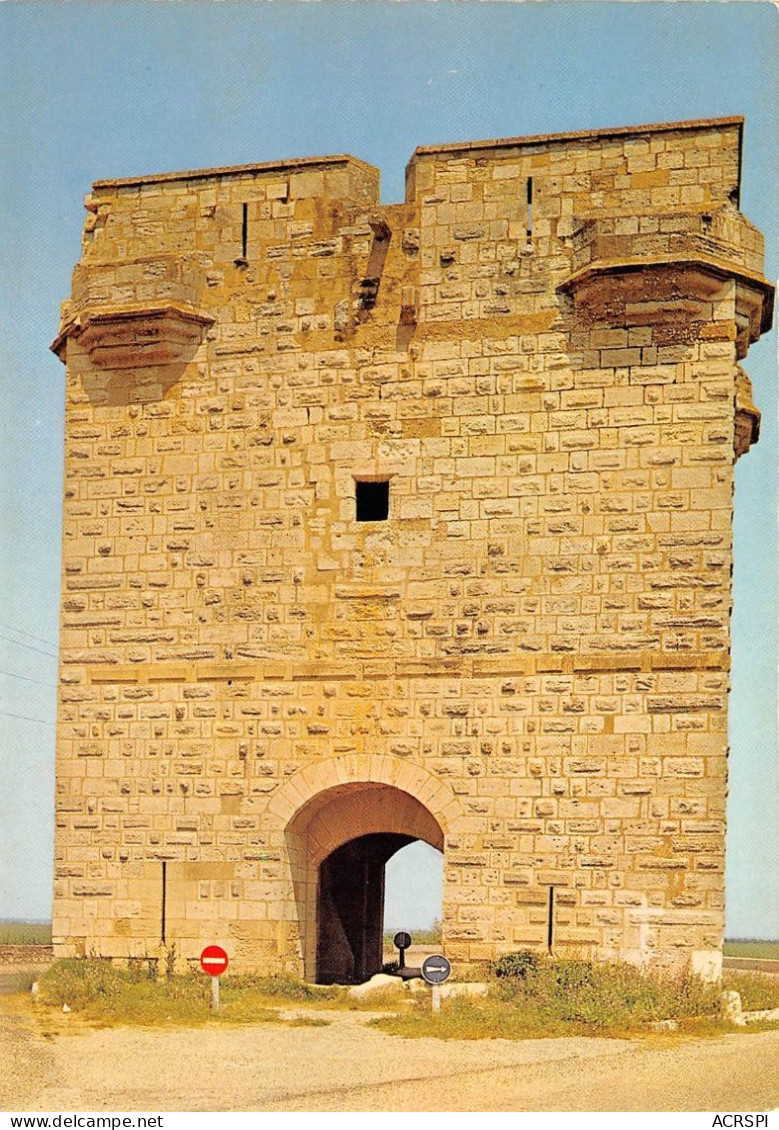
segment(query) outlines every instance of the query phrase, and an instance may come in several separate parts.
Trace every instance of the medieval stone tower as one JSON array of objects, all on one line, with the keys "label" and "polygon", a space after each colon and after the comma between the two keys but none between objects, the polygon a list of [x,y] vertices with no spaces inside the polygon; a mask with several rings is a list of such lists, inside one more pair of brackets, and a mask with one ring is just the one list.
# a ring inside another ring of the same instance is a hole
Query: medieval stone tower
[{"label": "medieval stone tower", "polygon": [[236,969],[287,970],[314,980],[360,980],[379,967],[384,863],[400,846],[420,838],[444,852],[444,953],[463,964],[525,947],[718,971],[722,938],[733,463],[757,438],[759,419],[740,360],[771,320],[773,291],[762,275],[762,237],[739,212],[741,118],[418,148],[408,167],[406,203],[380,206],[377,170],[347,155],[97,182],[88,198],[84,245],[54,348],[67,366],[66,469],[54,927],[56,952],[193,959],[209,941],[224,944]]}]

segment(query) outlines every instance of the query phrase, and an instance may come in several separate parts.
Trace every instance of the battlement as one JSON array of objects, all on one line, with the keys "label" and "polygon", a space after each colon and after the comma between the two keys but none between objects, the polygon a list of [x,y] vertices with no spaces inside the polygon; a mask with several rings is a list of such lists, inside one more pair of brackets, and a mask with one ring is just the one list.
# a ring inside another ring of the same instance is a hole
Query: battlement
[{"label": "battlement", "polygon": [[614,139],[631,138],[654,134],[681,134],[736,127],[742,134],[744,122],[742,115],[702,119],[697,119],[623,126],[545,134],[519,136],[508,138],[477,140],[464,143],[450,143],[438,145],[418,146],[413,155],[445,153],[457,153],[487,149],[503,149],[533,147],[549,143],[570,148],[574,143]]},{"label": "battlement", "polygon": [[[649,152],[661,153],[670,149],[690,152],[696,149],[695,135],[710,139],[712,132],[731,135],[739,156],[735,189],[740,188],[740,164],[744,119],[740,116],[714,118],[567,132],[421,146],[416,148],[407,165],[407,173],[430,157],[448,162],[478,154],[479,159],[498,161],[530,151],[531,155],[538,156],[546,151],[556,151],[564,159],[572,150],[588,148],[595,153],[606,145],[613,152],[616,143],[647,140]],[[346,169],[357,178],[362,177],[371,188],[373,202],[378,203],[379,170],[347,153],[265,162],[235,166],[226,166],[99,180],[92,185],[94,194],[110,193],[116,190],[185,182],[244,180],[248,177],[304,174],[313,170],[329,173],[327,181],[321,182],[320,195],[336,198],[344,195],[344,181],[333,176],[333,171]],[[310,195],[313,182],[310,178],[291,188],[291,195]],[[657,166],[662,169],[666,164],[661,160]],[[406,203],[414,197],[407,196]]]},{"label": "battlement", "polygon": [[[617,260],[627,269],[693,261],[722,277],[737,277],[752,306],[748,330],[739,337],[740,355],[771,318],[772,288],[762,277],[763,238],[738,212],[742,118],[725,118],[419,148],[410,161],[406,204],[378,205],[379,171],[345,155],[98,181],[88,199],[83,254],[54,348],[63,352],[68,338],[80,335],[100,364],[145,367],[197,345],[226,294],[245,294],[265,323],[260,336],[329,332],[331,341],[364,340],[381,325],[417,326],[417,333],[439,332],[432,323],[537,315],[551,308],[552,296],[597,271],[614,273]],[[276,299],[289,271],[300,280],[294,288],[302,295],[304,277],[320,279],[305,299],[305,316]],[[494,261],[503,284],[484,284]],[[299,337],[288,337],[276,347],[299,347]]]},{"label": "battlement", "polygon": [[278,183],[274,186],[275,192],[284,194],[274,198],[304,199],[313,196],[336,199],[346,196],[370,203],[378,200],[379,172],[376,168],[349,155],[331,155],[233,166],[225,166],[122,178],[97,180],[92,187],[93,193],[98,196],[131,189],[152,190],[159,186],[172,186],[184,181],[187,185],[199,185],[203,182],[216,182],[224,186],[243,184],[248,180],[264,182],[285,178],[284,184]]}]

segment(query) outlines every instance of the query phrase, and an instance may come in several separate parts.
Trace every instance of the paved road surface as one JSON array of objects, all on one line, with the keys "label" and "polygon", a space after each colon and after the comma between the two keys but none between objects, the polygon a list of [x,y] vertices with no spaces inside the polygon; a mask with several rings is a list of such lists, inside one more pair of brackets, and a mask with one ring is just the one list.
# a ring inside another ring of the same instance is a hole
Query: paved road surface
[{"label": "paved road surface", "polygon": [[779,1031],[733,1035],[707,1040],[641,1042],[576,1038],[517,1041],[467,1041],[407,1040],[388,1036],[366,1026],[367,1014],[331,1011],[329,1027],[312,1028],[267,1024],[253,1026],[155,1029],[122,1028],[91,1030],[78,1027],[47,1037],[6,997],[0,1039],[0,1108],[15,1111],[361,1111],[763,1111],[779,1107]]}]

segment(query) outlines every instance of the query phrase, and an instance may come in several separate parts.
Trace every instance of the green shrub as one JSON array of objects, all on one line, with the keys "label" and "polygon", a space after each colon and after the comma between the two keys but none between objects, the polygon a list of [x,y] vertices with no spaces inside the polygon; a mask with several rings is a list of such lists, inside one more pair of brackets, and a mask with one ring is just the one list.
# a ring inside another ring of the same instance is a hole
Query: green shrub
[{"label": "green shrub", "polygon": [[117,997],[123,990],[124,985],[131,979],[128,973],[113,966],[110,961],[97,958],[66,958],[55,962],[42,976],[39,983],[41,999],[46,1003],[61,1006],[66,1003],[72,1008],[86,1005],[96,999],[109,999]]},{"label": "green shrub", "polygon": [[722,1031],[718,1021],[720,986],[704,984],[698,977],[643,971],[631,965],[554,959],[524,951],[494,962],[492,987],[488,998],[457,997],[444,1001],[441,1014],[432,1014],[426,1000],[421,1000],[410,1015],[379,1019],[375,1023],[383,1031],[402,1036],[431,1036],[462,1039],[501,1038],[515,1039],[563,1035],[627,1034],[644,1030],[650,1021],[672,1018],[696,1024],[709,1023],[713,1031]]},{"label": "green shrub", "polygon": [[[708,1015],[718,1012],[719,987],[705,984],[693,976],[643,971],[631,965],[614,963],[593,963],[577,960],[558,960],[531,955],[535,960],[531,962],[503,959],[500,972],[495,968],[494,996],[542,1022],[580,1023],[590,1028],[631,1027],[654,1020]],[[509,959],[519,959],[521,955],[508,955]]]},{"label": "green shrub", "polygon": [[514,953],[506,954],[493,963],[492,973],[497,979],[516,978],[524,980],[538,969],[539,961],[538,955],[528,950],[523,950]]},{"label": "green shrub", "polygon": [[54,963],[40,978],[40,998],[43,1003],[59,1007],[66,1004],[74,1011],[95,1019],[148,1023],[163,1020],[207,1018],[210,999],[210,987],[205,977],[193,975],[157,982],[152,975],[153,967],[148,961],[134,961],[124,968],[112,965],[111,960],[91,957],[63,959]]}]

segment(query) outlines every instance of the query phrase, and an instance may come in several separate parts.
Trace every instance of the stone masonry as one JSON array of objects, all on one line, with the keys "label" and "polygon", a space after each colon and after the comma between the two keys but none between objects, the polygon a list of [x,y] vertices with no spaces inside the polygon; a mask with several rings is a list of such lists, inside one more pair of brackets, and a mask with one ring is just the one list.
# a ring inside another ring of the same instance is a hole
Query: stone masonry
[{"label": "stone masonry", "polygon": [[525,948],[678,967],[717,977],[723,931],[733,463],[757,438],[760,418],[740,359],[771,322],[773,290],[762,274],[763,238],[738,210],[742,118],[719,119],[419,148],[408,165],[406,203],[380,205],[377,170],[347,155],[97,182],[87,199],[83,251],[53,348],[68,366],[54,929],[55,952],[191,962],[207,942],[225,945],[235,970],[286,971],[314,980],[359,980],[379,967],[384,863],[402,845],[421,838],[444,852],[444,952],[458,965]]}]

